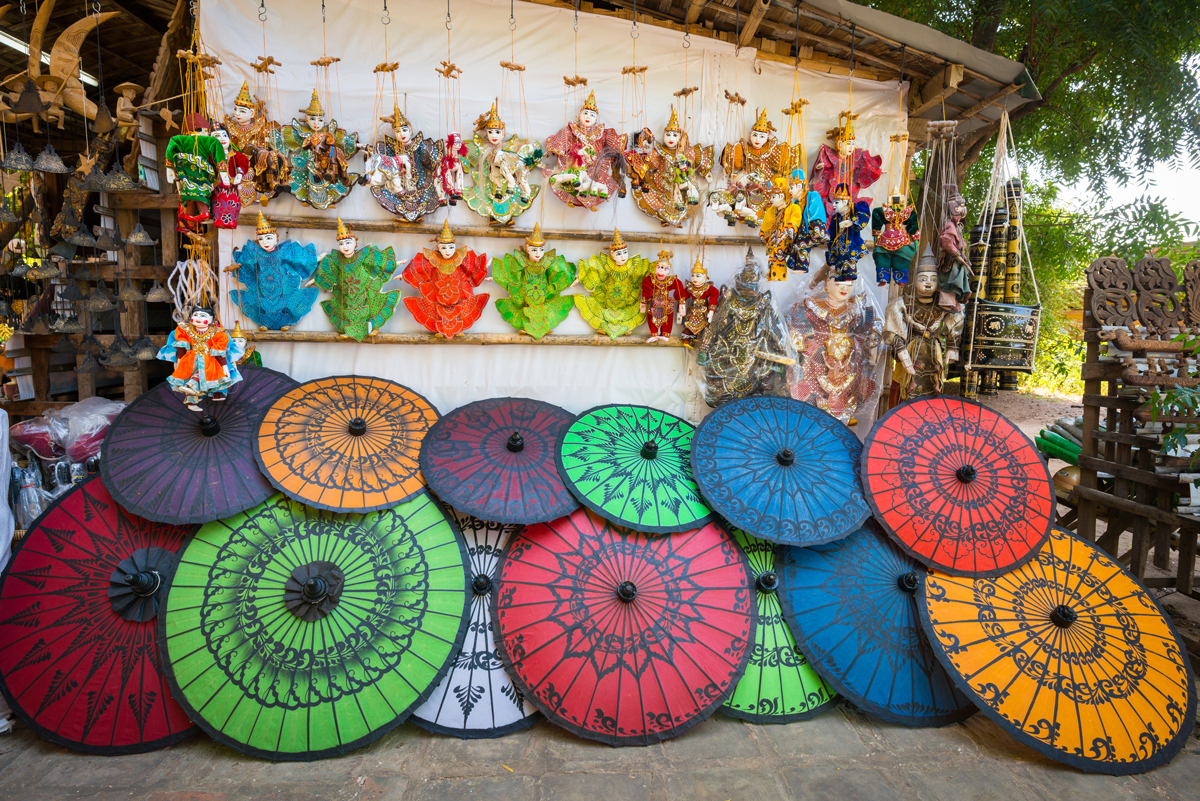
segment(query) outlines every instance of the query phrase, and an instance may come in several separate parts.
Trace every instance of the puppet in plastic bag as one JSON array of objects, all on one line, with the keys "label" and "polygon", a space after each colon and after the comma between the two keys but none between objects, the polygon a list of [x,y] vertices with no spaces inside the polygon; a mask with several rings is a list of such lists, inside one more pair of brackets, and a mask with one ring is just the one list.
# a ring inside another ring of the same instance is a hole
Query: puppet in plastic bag
[{"label": "puppet in plastic bag", "polygon": [[492,262],[493,280],[509,292],[509,297],[498,299],[494,306],[513,328],[540,340],[567,317],[574,304],[572,297],[560,294],[576,282],[576,269],[553,249],[547,250],[538,223],[521,250],[506,254],[502,260]]},{"label": "puppet in plastic bag", "polygon": [[642,282],[640,311],[645,314],[650,333],[647,343],[668,341],[672,332],[677,305],[682,297],[683,285],[674,272],[672,262],[673,252],[667,250],[661,246],[654,267],[654,272],[645,276]]},{"label": "puppet in plastic bag", "polygon": [[391,317],[399,300],[399,292],[382,292],[381,287],[396,271],[396,259],[392,246],[384,249],[368,245],[358,249],[357,238],[339,217],[336,232],[336,249],[320,259],[313,281],[317,287],[331,293],[333,297],[320,304],[339,334],[360,341],[378,331]]},{"label": "puppet in plastic bag", "polygon": [[767,119],[766,110],[762,109],[750,131],[748,138],[726,145],[721,154],[720,161],[727,179],[727,186],[709,194],[709,206],[732,227],[741,222],[751,227],[759,225],[768,206],[773,178],[786,174],[791,162],[791,152],[787,145],[778,141],[773,124]]},{"label": "puppet in plastic bag", "polygon": [[578,265],[579,282],[592,294],[573,296],[575,304],[583,317],[596,331],[615,339],[631,332],[645,320],[645,313],[641,309],[642,285],[651,268],[650,263],[644,256],[630,256],[628,247],[620,232],[614,229],[613,238],[606,252],[581,260]]},{"label": "puppet in plastic bag", "polygon": [[789,373],[789,389],[792,397],[823,409],[847,425],[855,425],[864,415],[873,416],[879,390],[876,377],[882,342],[882,323],[876,303],[862,280],[837,281],[828,265],[823,265],[814,275],[811,284],[785,314],[785,322],[798,357],[797,363]]},{"label": "puppet in plastic bag", "polygon": [[349,160],[358,152],[358,133],[351,134],[339,127],[336,120],[327,120],[315,89],[310,104],[300,111],[304,120],[296,119],[282,129],[282,141],[288,152],[290,163],[290,190],[296,199],[312,208],[326,209],[341,201],[351,190],[359,176],[348,171]]},{"label": "puppet in plastic bag", "polygon": [[[467,330],[479,319],[490,297],[488,293],[475,293],[475,289],[487,277],[487,256],[458,246],[447,219],[439,236],[435,239],[436,249],[425,249],[414,257],[403,271],[402,280],[420,292],[420,297],[404,297],[403,301],[415,320],[430,331],[449,339]],[[399,283],[395,277],[382,287],[382,291],[399,290]]]},{"label": "puppet in plastic bag", "polygon": [[614,173],[625,149],[627,137],[599,122],[599,114],[594,92],[592,92],[580,111],[577,122],[570,122],[561,130],[546,139],[545,151],[558,157],[558,169],[551,173],[548,180],[551,191],[566,204],[595,211],[616,192],[624,197],[624,190]]},{"label": "puppet in plastic bag", "polygon": [[497,112],[496,102],[492,104],[490,111],[476,119],[473,139],[465,144],[467,155],[460,157],[466,174],[470,176],[472,185],[466,188],[463,196],[471,210],[497,224],[511,225],[517,217],[530,207],[540,188],[529,183],[529,175],[539,164],[543,156],[543,150],[539,142],[523,140],[517,133],[505,140],[506,125]]},{"label": "puppet in plastic bag", "polygon": [[268,118],[261,104],[252,99],[245,81],[235,100],[233,113],[224,117],[224,127],[228,131],[233,149],[245,155],[249,161],[250,173],[238,186],[241,203],[244,207],[257,201],[263,206],[282,189],[290,187],[289,167],[286,155],[282,152],[283,142],[280,126]]},{"label": "puppet in plastic bag", "polygon": [[891,396],[892,405],[902,400],[941,393],[949,364],[958,361],[958,350],[965,317],[961,312],[948,311],[937,304],[938,268],[931,249],[927,248],[918,263],[908,290],[890,302],[885,313],[883,337],[896,359]]},{"label": "puppet in plastic bag", "polygon": [[279,243],[277,231],[259,212],[256,239],[233,252],[235,264],[225,270],[234,272],[244,288],[231,290],[229,294],[236,305],[263,330],[285,330],[294,325],[310,311],[318,295],[317,288],[303,286],[317,268],[317,256],[314,244],[302,245],[292,239]]},{"label": "puppet in plastic bag", "polygon": [[237,341],[217,322],[213,308],[206,306],[196,306],[191,311],[188,320],[181,323],[169,334],[167,344],[158,352],[158,359],[174,363],[175,368],[167,380],[174,391],[183,395],[185,404],[194,411],[201,411],[200,402],[206,396],[215,401],[225,401],[230,387],[243,379],[236,366],[245,351],[245,340]]},{"label": "puppet in plastic bag", "polygon": [[870,222],[870,209],[866,201],[852,202],[848,188],[843,184],[838,187],[834,195],[834,212],[829,221],[828,234],[829,238],[826,259],[838,280],[853,281],[857,276],[857,263],[868,252],[862,237],[862,231]]},{"label": "puppet in plastic bag", "polygon": [[438,175],[445,145],[442,141],[425,138],[421,132],[414,133],[412,124],[394,103],[393,115],[381,117],[380,121],[392,126],[395,136],[385,136],[369,149],[364,166],[364,178],[369,184],[371,193],[384,209],[407,222],[417,222],[447,202]]},{"label": "puppet in plastic bag", "polygon": [[787,396],[786,370],[796,362],[784,324],[775,308],[771,292],[762,288],[763,270],[749,247],[744,267],[736,276],[732,287],[723,285],[714,319],[699,339],[697,360],[704,385],[703,390],[706,403],[713,408],[728,401],[752,395],[768,395]]},{"label": "puppet in plastic bag", "polygon": [[664,129],[662,142],[656,141],[650,129],[646,128],[638,135],[634,147],[624,153],[636,192],[634,201],[642,212],[658,220],[662,226],[682,227],[683,220],[693,212],[700,202],[700,181],[706,181],[713,167],[714,146],[690,145],[686,134],[680,125],[676,111],[672,106],[670,120]]},{"label": "puppet in plastic bag", "polygon": [[900,194],[893,194],[885,204],[873,210],[871,226],[875,243],[874,256],[878,286],[885,286],[891,282],[902,285],[908,283],[910,266],[915,258],[920,237],[918,215],[914,205]]},{"label": "puppet in plastic bag", "polygon": [[721,293],[711,282],[701,257],[698,256],[689,276],[689,281],[682,285],[682,292],[679,296],[678,321],[682,326],[680,338],[684,345],[691,348],[694,342],[712,322]]}]

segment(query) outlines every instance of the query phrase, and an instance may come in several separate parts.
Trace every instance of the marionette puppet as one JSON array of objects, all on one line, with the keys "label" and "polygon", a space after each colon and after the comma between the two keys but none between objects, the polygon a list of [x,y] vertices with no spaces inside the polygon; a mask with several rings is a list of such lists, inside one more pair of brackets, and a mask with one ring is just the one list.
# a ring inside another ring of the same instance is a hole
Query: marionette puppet
[{"label": "marionette puppet", "polygon": [[571,122],[546,140],[545,151],[558,157],[558,169],[549,175],[548,184],[555,196],[569,205],[598,211],[600,205],[617,191],[623,197],[625,193],[613,171],[626,147],[627,137],[599,123],[599,112],[593,91],[580,110],[577,122]]},{"label": "marionette puppet", "polygon": [[689,146],[688,138],[679,123],[676,111],[672,105],[670,120],[664,129],[662,142],[657,142],[649,128],[644,129],[637,137],[634,147],[624,153],[635,189],[635,202],[642,212],[658,220],[662,226],[682,227],[683,220],[693,212],[701,200],[699,181],[706,181],[713,166],[714,146]]},{"label": "marionette puppet", "polygon": [[495,306],[505,320],[515,329],[540,340],[567,317],[574,304],[572,297],[560,294],[576,283],[576,269],[553,249],[547,250],[540,229],[540,224],[535,224],[534,230],[526,240],[522,249],[505,255],[501,260],[492,262],[492,279],[508,292],[510,296],[496,300]]},{"label": "marionette puppet", "polygon": [[870,223],[870,209],[865,199],[852,204],[846,185],[842,184],[834,192],[834,212],[829,221],[828,233],[829,239],[826,260],[833,270],[837,281],[852,281],[857,278],[857,263],[867,252],[861,231]]},{"label": "marionette puppet", "polygon": [[232,252],[235,263],[225,270],[234,273],[244,288],[231,290],[230,295],[236,305],[263,330],[287,330],[310,311],[318,295],[318,289],[305,285],[316,270],[318,261],[315,246],[311,243],[304,245],[291,240],[279,242],[277,232],[260,211],[255,240]]},{"label": "marionette puppet", "polygon": [[512,225],[517,217],[530,207],[540,188],[529,184],[529,173],[538,166],[543,156],[542,146],[535,141],[525,141],[515,134],[505,140],[506,126],[493,103],[490,111],[476,119],[474,137],[466,145],[467,154],[459,158],[472,183],[463,196],[471,209],[495,224]]},{"label": "marionette puppet", "polygon": [[227,167],[226,152],[220,141],[209,134],[212,126],[205,114],[192,113],[183,120],[185,133],[174,136],[170,139],[166,153],[168,183],[175,184],[179,195],[179,208],[177,214],[177,230],[181,232],[201,233],[203,224],[212,220],[211,206],[218,179]]},{"label": "marionette puppet", "polygon": [[955,184],[949,184],[946,188],[944,207],[947,218],[939,233],[937,242],[940,252],[938,258],[939,305],[949,311],[960,312],[970,297],[972,273],[970,267],[967,243],[963,234],[963,221],[967,213],[967,205]]},{"label": "marionette puppet", "polygon": [[469,151],[461,136],[458,132],[451,132],[447,136],[443,153],[438,168],[438,180],[440,187],[440,194],[445,197],[447,203],[452,206],[457,205],[457,201],[463,197],[465,190],[465,172],[463,166],[464,160],[469,156]]},{"label": "marionette puppet", "polygon": [[[789,202],[788,193],[788,180],[781,176],[775,176],[771,182],[769,193],[769,203],[765,209],[759,236],[766,249],[767,259],[767,281],[782,281],[787,279],[788,263],[793,243],[802,224],[803,212],[802,208]],[[807,270],[807,262],[803,267]]]},{"label": "marionette puppet", "polygon": [[918,215],[913,204],[909,203],[902,195],[893,194],[884,205],[873,210],[871,225],[875,243],[874,256],[878,286],[884,286],[893,281],[898,284],[908,284],[909,268],[916,255],[917,243],[920,237]]},{"label": "marionette puppet", "polygon": [[592,294],[572,296],[583,318],[598,332],[615,339],[633,331],[645,320],[645,311],[641,308],[643,282],[650,272],[650,263],[644,256],[630,256],[628,247],[620,232],[614,229],[613,238],[606,253],[601,253],[580,261],[578,265],[579,282]]},{"label": "marionette puppet", "polygon": [[871,197],[859,197],[861,191],[873,185],[882,175],[882,158],[858,147],[853,122],[859,115],[848,111],[839,114],[839,120],[842,124],[828,132],[829,139],[834,142],[834,148],[821,144],[811,180],[812,187],[824,201],[827,217],[834,213],[834,196],[839,185],[847,184],[851,196],[856,202],[861,199],[870,207]]},{"label": "marionette puppet", "polygon": [[115,107],[115,113],[118,129],[118,139],[124,139],[130,141],[136,141],[140,127],[136,115],[137,110],[135,104],[136,97],[145,89],[141,86],[131,82],[123,82],[114,87],[114,91],[118,94]]},{"label": "marionette puppet", "polygon": [[381,292],[382,286],[396,271],[396,259],[392,247],[381,249],[368,245],[359,249],[357,238],[338,217],[336,249],[320,258],[313,280],[316,286],[332,294],[332,299],[322,301],[321,305],[331,322],[342,336],[360,341],[376,332],[392,317],[399,299],[399,292]]},{"label": "marionette puppet", "polygon": [[309,106],[300,111],[304,120],[295,119],[282,129],[282,140],[287,150],[290,163],[290,190],[299,201],[314,208],[326,209],[341,201],[349,193],[359,177],[348,170],[349,159],[358,152],[358,133],[351,134],[340,128],[335,120],[327,120],[315,88]]},{"label": "marionette puppet", "polygon": [[727,187],[709,194],[709,206],[732,227],[741,222],[751,227],[759,225],[770,204],[773,180],[777,175],[786,174],[791,162],[791,149],[776,138],[774,125],[767,119],[766,110],[762,109],[750,130],[748,138],[726,145],[721,154],[720,162],[727,178]]},{"label": "marionette puppet", "polygon": [[[402,281],[416,288],[420,293],[420,297],[404,297],[403,301],[415,320],[430,331],[449,339],[469,329],[480,317],[490,297],[488,293],[474,293],[487,275],[487,255],[458,247],[447,220],[440,234],[434,241],[437,249],[425,249],[418,253],[403,270]],[[395,278],[382,286],[382,292],[400,289],[399,281]]]},{"label": "marionette puppet", "polygon": [[720,298],[720,292],[710,281],[702,259],[698,256],[691,272],[689,282],[683,285],[683,292],[679,295],[678,322],[682,325],[681,340],[685,346],[692,347],[694,342],[711,323]]},{"label": "marionette puppet", "polygon": [[761,289],[762,269],[752,251],[748,248],[745,265],[735,278],[733,287],[722,287],[714,318],[697,342],[697,361],[704,379],[704,394],[707,405],[714,408],[728,401],[752,395],[782,395],[786,393],[786,369],[795,363],[782,321],[775,309],[770,290]]},{"label": "marionette puppet", "polygon": [[854,425],[856,415],[877,397],[878,386],[873,376],[879,348],[882,342],[882,324],[865,293],[855,293],[856,281],[839,281],[826,263],[814,275],[811,291],[789,309],[784,318],[793,344],[800,357],[798,365],[790,371],[789,382],[792,397],[823,409],[847,425]]},{"label": "marionette puppet", "polygon": [[374,145],[367,148],[363,179],[370,187],[371,194],[384,209],[407,222],[417,222],[447,201],[438,175],[443,156],[444,142],[426,138],[419,131],[414,135],[412,125],[396,104],[393,114],[379,119],[392,127],[395,136],[386,136]]},{"label": "marionette puppet", "polygon": [[828,223],[824,202],[818,193],[810,188],[803,168],[797,167],[791,171],[789,186],[789,207],[795,220],[796,210],[802,210],[799,216],[798,225],[787,261],[788,269],[807,273],[809,267],[811,249],[827,244],[829,240]]},{"label": "marionette puppet", "polygon": [[245,353],[245,340],[232,338],[226,330],[217,323],[213,308],[205,306],[197,306],[191,310],[188,321],[180,323],[169,335],[166,345],[158,352],[158,359],[174,363],[175,368],[167,380],[174,391],[183,395],[185,404],[194,411],[203,411],[199,404],[206,395],[214,401],[224,401],[231,386],[243,379],[236,365]]},{"label": "marionette puppet", "polygon": [[270,120],[257,102],[249,94],[247,81],[243,85],[234,102],[233,114],[224,116],[223,124],[229,135],[233,149],[245,155],[250,163],[250,175],[238,185],[242,206],[257,202],[263,206],[282,189],[290,190],[289,165],[283,147],[281,130],[278,124]]},{"label": "marionette puppet", "polygon": [[668,341],[672,332],[677,305],[683,293],[683,285],[674,272],[672,263],[673,253],[660,246],[653,273],[645,276],[642,282],[640,310],[645,316],[651,333],[646,342]]},{"label": "marionette puppet", "polygon": [[949,311],[938,305],[938,266],[931,249],[927,248],[916,266],[910,288],[888,304],[885,313],[883,339],[895,356],[897,362],[893,373],[892,401],[897,402],[916,397],[942,393],[948,364],[958,361],[958,350],[964,323],[964,316],[961,312]]},{"label": "marionette puppet", "polygon": [[218,123],[213,126],[212,136],[220,142],[224,150],[227,165],[216,186],[213,195],[212,216],[214,224],[217,228],[232,229],[237,227],[241,206],[240,186],[250,173],[250,165],[248,157],[244,154],[232,149],[232,140],[224,126]]}]

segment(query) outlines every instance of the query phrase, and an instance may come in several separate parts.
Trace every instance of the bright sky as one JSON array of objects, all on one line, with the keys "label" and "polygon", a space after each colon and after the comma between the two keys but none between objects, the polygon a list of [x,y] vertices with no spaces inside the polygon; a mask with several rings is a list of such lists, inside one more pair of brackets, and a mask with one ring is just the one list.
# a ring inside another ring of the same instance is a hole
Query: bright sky
[{"label": "bright sky", "polygon": [[[1129,203],[1143,195],[1164,198],[1169,209],[1185,216],[1191,222],[1200,224],[1200,192],[1195,191],[1200,184],[1200,171],[1186,166],[1176,172],[1164,164],[1159,164],[1147,177],[1147,183],[1132,181],[1122,188],[1114,183],[1110,184],[1110,194],[1114,203],[1118,205]],[[1086,197],[1086,188],[1074,187],[1063,193],[1064,198],[1070,202]]]}]

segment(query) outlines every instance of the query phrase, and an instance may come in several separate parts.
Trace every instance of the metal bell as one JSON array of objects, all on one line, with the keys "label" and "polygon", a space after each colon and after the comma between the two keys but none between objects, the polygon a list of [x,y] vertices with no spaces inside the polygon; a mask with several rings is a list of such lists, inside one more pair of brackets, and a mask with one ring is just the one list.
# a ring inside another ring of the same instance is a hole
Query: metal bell
[{"label": "metal bell", "polygon": [[98,109],[91,129],[98,134],[102,134],[112,131],[116,125],[107,106],[106,101],[101,97]]},{"label": "metal bell", "polygon": [[44,315],[37,315],[30,319],[27,331],[30,333],[40,335],[49,334],[50,330]]},{"label": "metal bell", "polygon": [[59,291],[59,297],[65,300],[73,302],[77,302],[85,300],[86,296],[81,292],[77,284],[77,277],[72,277],[65,288]]},{"label": "metal bell", "polygon": [[13,313],[13,310],[10,302],[6,299],[0,299],[0,317],[11,317]]},{"label": "metal bell", "polygon": [[41,114],[45,112],[47,108],[41,99],[40,94],[32,79],[27,77],[25,85],[14,106],[13,111],[18,114]]},{"label": "metal bell", "polygon": [[55,151],[52,145],[48,143],[45,148],[39,155],[34,163],[34,170],[42,172],[66,174],[72,171],[65,164]]},{"label": "metal bell", "polygon": [[170,291],[165,288],[155,279],[151,288],[146,292],[145,297],[146,302],[161,303],[169,303],[175,301]]},{"label": "metal bell", "polygon": [[140,222],[135,225],[133,230],[125,239],[126,244],[145,247],[151,247],[157,244],[144,229]]},{"label": "metal bell", "polygon": [[116,295],[116,299],[123,302],[139,302],[145,298],[140,291],[133,285],[131,279],[126,278],[120,288]]},{"label": "metal bell", "polygon": [[136,183],[125,170],[118,160],[104,176],[104,182],[107,191],[132,191],[138,188]]},{"label": "metal bell", "polygon": [[102,364],[109,367],[120,368],[130,367],[138,362],[133,355],[132,350],[122,333],[118,330],[110,347],[99,356]]},{"label": "metal bell", "polygon": [[93,272],[87,264],[81,267],[74,273],[74,278],[79,281],[95,282],[99,277]]},{"label": "metal bell", "polygon": [[12,171],[17,171],[28,172],[33,170],[34,164],[32,157],[27,153],[19,142],[11,146],[0,165],[5,169]]},{"label": "metal bell", "polygon": [[76,367],[76,373],[91,374],[100,370],[100,366],[91,352],[85,354],[83,358]]},{"label": "metal bell", "polygon": [[34,279],[42,280],[59,277],[64,275],[58,263],[51,259],[42,259],[38,264],[29,271],[28,276]]},{"label": "metal bell", "polygon": [[98,282],[97,287],[101,295],[106,299],[110,301],[115,301],[116,299],[114,294],[109,289],[105,281],[103,279]]},{"label": "metal bell", "polygon": [[86,300],[86,307],[89,311],[96,312],[103,312],[112,310],[116,305],[104,295],[100,290],[99,285],[96,285]]},{"label": "metal bell", "polygon": [[63,354],[74,354],[76,350],[75,346],[71,343],[70,339],[64,333],[52,349],[53,352]]},{"label": "metal bell", "polygon": [[95,192],[106,191],[105,180],[105,176],[103,172],[97,164],[93,164],[91,168],[80,184],[80,188],[87,192]]},{"label": "metal bell", "polygon": [[115,335],[113,345],[123,354],[133,359],[135,352],[133,347],[124,336],[122,331],[118,330]]},{"label": "metal bell", "polygon": [[97,243],[96,239],[87,231],[85,227],[81,226],[69,237],[63,241],[79,246],[86,247],[95,247]]},{"label": "metal bell", "polygon": [[149,339],[148,335],[144,333],[132,346],[135,358],[141,361],[152,361],[156,359],[158,354],[159,348]]},{"label": "metal bell", "polygon": [[83,333],[85,329],[77,317],[64,317],[58,326],[58,330],[64,334]]},{"label": "metal bell", "polygon": [[117,251],[122,245],[118,236],[114,236],[117,230],[97,225],[93,227],[93,232],[96,234],[95,245],[97,249],[105,251]]},{"label": "metal bell", "polygon": [[11,275],[15,277],[22,277],[31,270],[28,261],[22,260],[11,270]]},{"label": "metal bell", "polygon": [[8,223],[19,222],[19,220],[9,207],[7,196],[0,208],[0,223]]},{"label": "metal bell", "polygon": [[79,351],[94,355],[101,354],[104,350],[104,346],[97,340],[93,334],[89,333],[81,342],[79,347]]}]

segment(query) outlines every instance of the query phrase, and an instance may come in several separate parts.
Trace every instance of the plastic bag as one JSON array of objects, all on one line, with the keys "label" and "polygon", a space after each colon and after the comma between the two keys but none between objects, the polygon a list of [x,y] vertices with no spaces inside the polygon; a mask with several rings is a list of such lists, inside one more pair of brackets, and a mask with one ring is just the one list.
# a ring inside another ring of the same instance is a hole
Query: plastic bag
[{"label": "plastic bag", "polygon": [[54,461],[64,456],[66,452],[64,442],[67,432],[67,421],[46,415],[19,422],[11,426],[9,430],[11,448],[21,451],[32,453],[40,459]]},{"label": "plastic bag", "polygon": [[109,425],[125,409],[125,404],[98,397],[91,397],[83,400],[62,409],[48,412],[46,417],[64,422],[65,432],[63,439],[64,453],[71,462],[83,463],[91,456],[98,454]]},{"label": "plastic bag", "polygon": [[49,504],[51,497],[41,486],[42,481],[40,469],[35,464],[20,469],[21,477],[21,484],[15,510],[17,516],[18,526],[22,529],[28,529],[41,514]]}]

